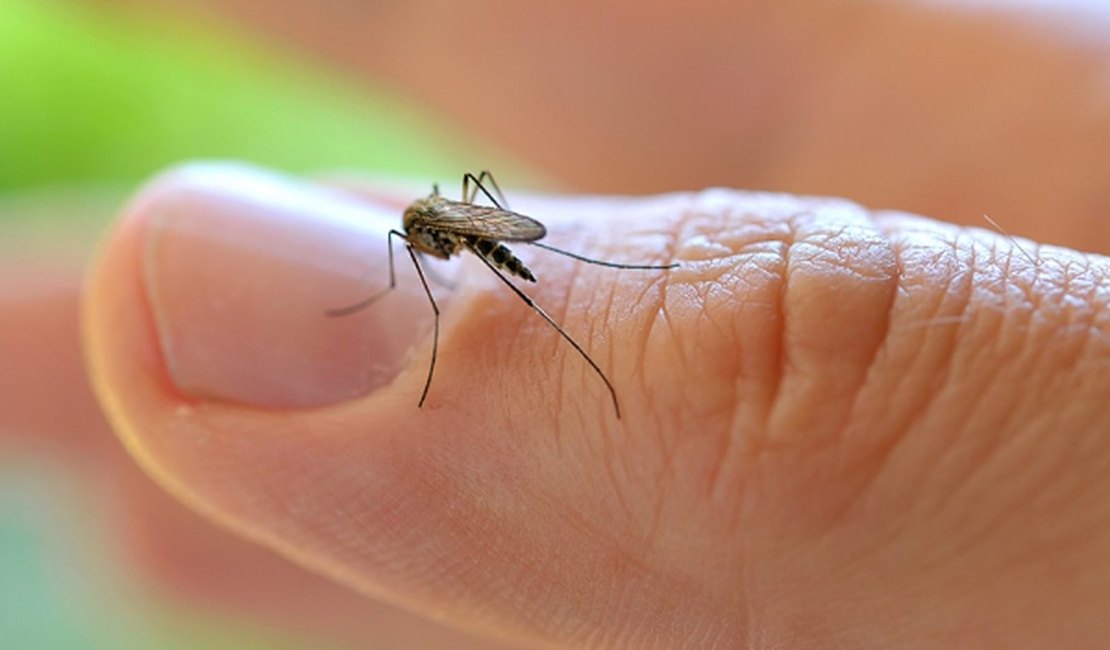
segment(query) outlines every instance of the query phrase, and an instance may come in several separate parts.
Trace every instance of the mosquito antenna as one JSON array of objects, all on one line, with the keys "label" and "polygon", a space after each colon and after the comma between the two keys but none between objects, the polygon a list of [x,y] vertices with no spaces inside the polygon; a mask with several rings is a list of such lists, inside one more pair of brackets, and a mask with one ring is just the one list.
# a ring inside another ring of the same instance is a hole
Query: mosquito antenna
[{"label": "mosquito antenna", "polygon": [[583,262],[606,267],[625,269],[656,270],[665,270],[679,267],[679,263],[674,263],[666,265],[630,265],[593,259],[545,244],[535,241],[524,242]]},{"label": "mosquito antenna", "polygon": [[530,297],[508,279],[501,271],[476,249],[474,245],[467,243],[467,247],[503,282],[534,311],[538,314],[564,338],[592,368],[605,384],[611,396],[617,419],[621,419],[621,413],[615,389],[606,375],[601,369],[575,340],[571,337]]}]

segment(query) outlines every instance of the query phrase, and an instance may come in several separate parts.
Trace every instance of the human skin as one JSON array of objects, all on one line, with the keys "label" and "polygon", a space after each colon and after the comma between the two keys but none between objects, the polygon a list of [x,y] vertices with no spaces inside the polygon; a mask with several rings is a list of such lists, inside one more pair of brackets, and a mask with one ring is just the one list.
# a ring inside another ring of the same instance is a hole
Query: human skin
[{"label": "human skin", "polygon": [[934,646],[1050,643],[1090,648],[1105,636],[1110,589],[1107,464],[1110,460],[1110,318],[1106,259],[1028,243],[901,214],[867,212],[848,202],[724,191],[623,200],[522,197],[515,205],[549,220],[554,244],[602,259],[681,263],[673,272],[618,272],[537,254],[527,256],[541,282],[529,290],[607,369],[618,389],[625,416],[618,421],[596,376],[510,293],[471,264],[445,312],[436,378],[424,409],[414,406],[424,379],[430,313],[418,283],[402,275],[390,303],[343,322],[322,313],[370,290],[366,273],[385,264],[384,205],[234,166],[185,167],[155,182],[130,206],[94,269],[86,301],[86,343],[95,386],[119,434],[143,468],[183,501],[227,527],[362,593],[388,600],[477,632],[546,647]]},{"label": "human skin", "polygon": [[[911,207],[944,217],[978,218],[980,212],[989,211],[1010,230],[1046,240],[1069,243],[1087,250],[1110,250],[1105,220],[1096,219],[1104,179],[1099,156],[1109,149],[1099,145],[1107,136],[1105,111],[1099,109],[1097,80],[1101,69],[1096,49],[1046,30],[1013,32],[1010,23],[970,21],[960,13],[925,21],[874,21],[871,28],[855,35],[864,42],[873,37],[873,45],[858,50],[872,55],[856,57],[843,69],[888,65],[909,81],[923,76],[936,82],[923,92],[929,104],[949,118],[935,130],[949,135],[942,140],[963,143],[959,150],[938,149],[936,133],[913,128],[911,121],[892,127],[898,130],[897,151],[914,153],[897,157],[899,165],[888,163],[894,156],[884,155],[885,137],[868,137],[873,121],[866,114],[843,113],[840,124],[852,128],[834,130],[827,122],[829,149],[846,153],[833,163],[810,169],[812,174],[795,180],[769,171],[766,180],[750,184],[813,191],[838,191],[873,204]],[[37,300],[7,300],[2,309],[7,322],[19,321],[40,335],[23,338],[27,345],[16,347],[27,365],[4,363],[11,380],[3,414],[17,416],[23,430],[59,435],[61,427],[54,427],[60,411],[42,405],[89,404],[89,409],[69,412],[86,413],[90,443],[108,449],[112,441],[104,434],[91,401],[85,401],[73,333],[79,282],[66,259],[47,260],[65,271],[60,289]],[[191,586],[204,594],[227,594],[232,585],[238,589],[236,596],[224,599],[288,622],[298,614],[266,600],[273,586],[259,579],[264,574],[294,590],[311,582],[298,572],[279,573],[277,562],[248,562],[250,551],[182,513],[177,531],[193,531],[198,543],[182,550],[181,535],[168,534],[161,520],[173,506],[138,492],[146,483],[136,479],[133,486],[141,514],[132,525],[144,531],[144,549],[159,560],[154,564],[163,576],[207,576]],[[598,179],[624,179],[617,189],[642,189],[664,186],[664,178],[675,187],[704,186],[714,174],[726,174],[735,167],[710,163],[701,157],[683,157],[681,165],[651,167],[667,157],[645,158],[631,154],[616,163],[594,155],[554,160],[548,166],[556,175],[583,186]],[[982,57],[966,56],[950,62],[903,61],[895,66],[889,52],[902,50],[900,43],[957,43],[963,51],[990,53],[998,67],[983,66]],[[43,368],[43,360],[59,362],[51,376],[72,377],[73,381],[34,393],[19,368]],[[991,129],[983,134],[980,121],[955,119],[972,107],[991,115],[1003,115],[1023,127],[1019,130]],[[547,120],[544,129],[519,127],[512,133],[551,133],[550,128],[582,129],[589,119]],[[483,106],[466,119],[488,119],[483,135],[503,133],[491,126],[506,124],[504,115]],[[851,104],[880,107],[878,87],[860,87]],[[690,136],[683,126],[705,122],[691,118],[650,136],[657,139],[668,133],[678,142]],[[336,596],[332,610],[364,612],[369,602]],[[766,75],[787,87],[806,87],[808,75]],[[199,547],[212,550],[203,565],[220,567],[205,573],[190,570],[200,563],[189,551]],[[775,144],[780,156],[810,151],[795,140]],[[373,626],[359,628],[358,615],[351,615],[352,638],[365,638]],[[836,174],[854,185],[834,185],[820,183],[820,174]],[[990,80],[979,93],[979,86],[945,81],[956,78]],[[540,278],[546,290],[560,291],[553,273]],[[515,57],[493,56],[489,63],[521,61],[527,50]],[[832,21],[816,20],[812,23],[832,32],[838,28]],[[584,103],[555,104],[551,110],[582,108]],[[1012,627],[1015,635],[1038,616],[1031,616]],[[1106,598],[1089,597],[1087,606],[1105,606]],[[655,98],[670,102],[684,93],[665,93]],[[831,602],[848,602],[852,595],[842,591]],[[526,122],[533,112],[518,110],[516,119]],[[604,395],[595,384],[590,395],[600,402]],[[759,84],[751,87],[753,96],[766,97]],[[1027,155],[1009,155],[1018,146],[1027,147]],[[1064,607],[1062,599],[1045,597],[1047,603]],[[1041,534],[1031,522],[1025,535]],[[741,115],[735,119],[740,129],[749,121]],[[426,74],[407,78],[425,84]],[[1097,480],[1081,474],[1070,474],[1077,480]],[[416,360],[413,372],[421,374],[424,366]],[[529,329],[528,347],[539,332]],[[961,191],[953,191],[952,179],[959,179]],[[765,149],[756,147],[752,156],[763,157]],[[1044,119],[1041,112],[1051,107],[1051,119]],[[905,101],[889,109],[898,115]],[[1007,201],[1000,212],[993,200]],[[997,37],[1011,46],[998,49]],[[595,380],[583,373],[586,388]],[[1061,399],[1076,392],[1060,389]],[[51,323],[57,336],[45,336]],[[16,329],[0,328],[6,338]],[[636,115],[644,113],[645,103],[639,103]],[[448,380],[443,369],[436,383]],[[1069,603],[1066,621],[1075,615]],[[1046,102],[1040,100],[1056,97],[1067,100]],[[546,147],[528,147],[544,154]],[[1017,599],[1020,588],[1007,595]],[[749,149],[742,139],[737,149]],[[920,640],[935,638],[922,632]],[[978,614],[967,608],[968,619]],[[577,79],[594,67],[579,71]],[[504,79],[504,70],[492,76]],[[951,326],[951,320],[933,321]],[[1084,463],[1097,462],[1093,454]],[[789,122],[782,130],[793,132]],[[250,585],[267,585],[253,591]],[[1088,576],[1098,581],[1097,571]],[[872,79],[874,72],[860,75]],[[381,41],[364,39],[370,45]],[[808,594],[797,594],[805,602]],[[936,152],[924,157],[922,151]]]}]

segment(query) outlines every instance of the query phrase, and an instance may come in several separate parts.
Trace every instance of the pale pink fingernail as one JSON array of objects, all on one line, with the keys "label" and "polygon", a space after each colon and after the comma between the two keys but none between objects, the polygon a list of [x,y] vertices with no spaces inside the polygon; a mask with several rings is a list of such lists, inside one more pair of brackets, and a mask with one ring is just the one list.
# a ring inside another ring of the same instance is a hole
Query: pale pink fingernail
[{"label": "pale pink fingernail", "polygon": [[432,317],[425,295],[412,282],[399,282],[398,289],[362,312],[339,318],[326,316],[326,310],[355,303],[388,285],[386,231],[398,224],[398,214],[311,184],[241,166],[216,164],[187,167],[156,182],[135,205],[149,219],[145,255],[145,282],[170,378],[181,391],[194,395],[265,407],[290,408],[322,405],[362,395],[391,381],[399,370],[410,346],[427,333]]}]

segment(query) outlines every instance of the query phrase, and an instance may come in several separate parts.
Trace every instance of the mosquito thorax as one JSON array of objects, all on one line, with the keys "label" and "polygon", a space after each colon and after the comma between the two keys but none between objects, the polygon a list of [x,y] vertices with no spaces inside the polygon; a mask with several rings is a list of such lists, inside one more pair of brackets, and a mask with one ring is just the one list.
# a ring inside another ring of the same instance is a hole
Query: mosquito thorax
[{"label": "mosquito thorax", "polygon": [[403,225],[406,235],[406,240],[422,253],[446,260],[459,252],[463,245],[462,238],[446,230],[434,227],[434,216],[441,208],[443,199],[433,194],[423,199],[419,199],[410,204],[403,214]]}]

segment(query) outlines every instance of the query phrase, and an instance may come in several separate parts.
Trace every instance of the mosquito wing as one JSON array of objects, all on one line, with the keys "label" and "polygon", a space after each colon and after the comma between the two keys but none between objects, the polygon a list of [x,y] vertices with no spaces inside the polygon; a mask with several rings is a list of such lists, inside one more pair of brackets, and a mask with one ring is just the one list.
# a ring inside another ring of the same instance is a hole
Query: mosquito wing
[{"label": "mosquito wing", "polygon": [[414,211],[411,223],[416,226],[491,240],[528,242],[538,240],[546,236],[546,230],[542,223],[530,217],[514,212],[498,208],[440,199],[433,205],[426,205],[424,209]]}]

